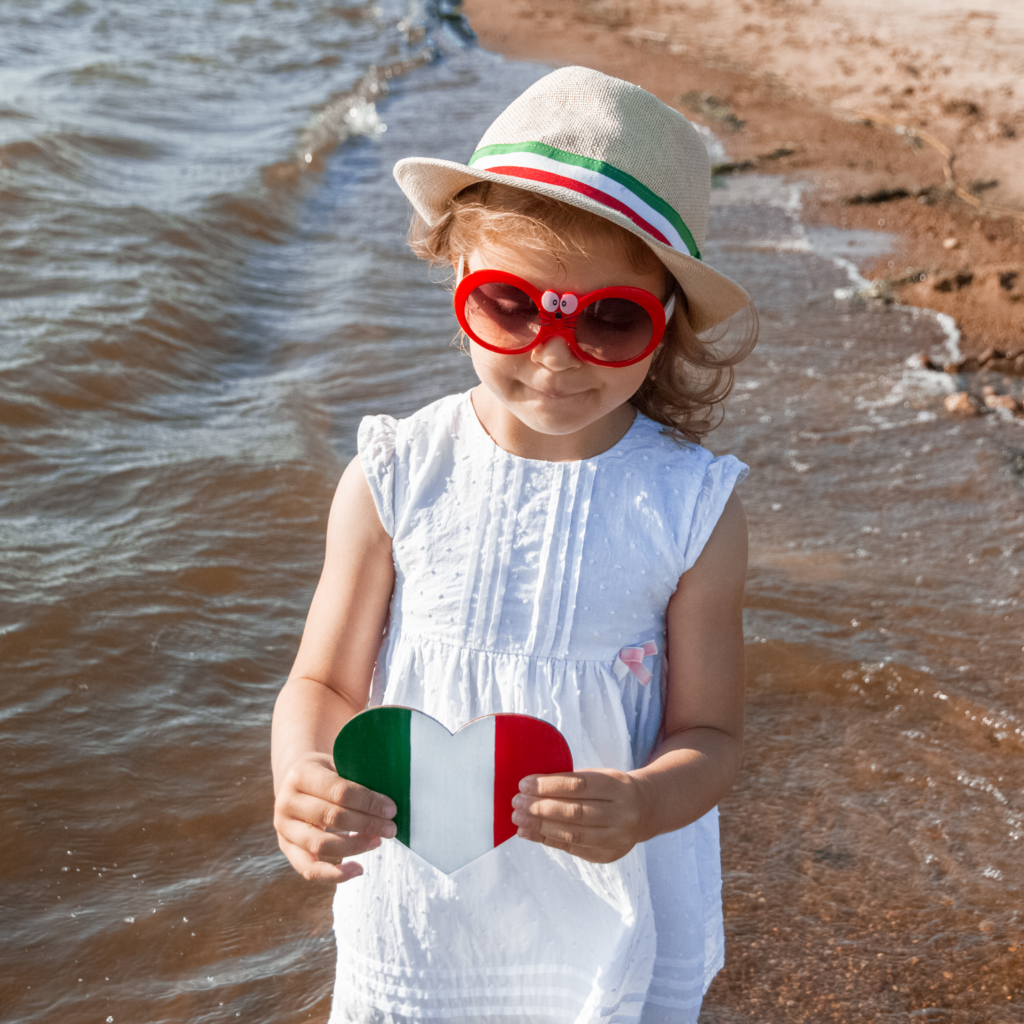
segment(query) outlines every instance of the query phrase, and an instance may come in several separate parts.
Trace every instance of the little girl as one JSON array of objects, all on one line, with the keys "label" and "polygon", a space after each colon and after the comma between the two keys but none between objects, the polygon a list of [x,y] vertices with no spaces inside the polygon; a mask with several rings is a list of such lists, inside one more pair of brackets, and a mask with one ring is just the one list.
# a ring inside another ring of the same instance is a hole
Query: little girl
[{"label": "little girl", "polygon": [[[697,337],[749,304],[746,292],[699,260],[708,220],[710,168],[700,135],[686,119],[638,87],[583,68],[565,68],[540,79],[495,120],[467,165],[418,157],[399,162],[394,175],[420,215],[410,234],[416,253],[456,270],[455,307],[480,383],[468,393],[445,397],[408,418],[367,417],[359,429],[358,454],[340,480],[330,516],[325,563],[292,673],[277,700],[273,726],[275,823],[282,851],[305,878],[333,882],[338,962],[331,1022],[644,1022],[695,1022],[706,987],[724,961],[717,804],[734,784],[741,756],[744,663],[741,610],[746,564],[746,520],[733,490],[747,469],[732,456],[715,458],[699,445],[732,382],[732,361]],[[396,704],[424,711],[453,732],[479,716],[506,711],[532,715],[558,727],[572,749],[573,773],[527,776],[508,809],[518,835],[451,874],[443,874],[397,841],[393,801],[336,775],[330,751],[339,729],[367,705]]]}]

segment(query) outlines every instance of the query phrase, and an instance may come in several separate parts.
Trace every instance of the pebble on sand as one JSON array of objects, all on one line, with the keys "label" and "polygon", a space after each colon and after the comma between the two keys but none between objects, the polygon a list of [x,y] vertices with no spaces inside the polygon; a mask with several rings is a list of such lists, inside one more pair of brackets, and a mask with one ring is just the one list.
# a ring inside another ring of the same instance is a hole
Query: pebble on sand
[{"label": "pebble on sand", "polygon": [[1010,395],[986,394],[984,398],[984,402],[987,407],[991,409],[1005,409],[1012,412],[1017,412],[1019,408],[1017,401]]},{"label": "pebble on sand", "polygon": [[977,415],[979,410],[975,401],[966,390],[945,396],[944,405],[947,412],[959,414]]}]

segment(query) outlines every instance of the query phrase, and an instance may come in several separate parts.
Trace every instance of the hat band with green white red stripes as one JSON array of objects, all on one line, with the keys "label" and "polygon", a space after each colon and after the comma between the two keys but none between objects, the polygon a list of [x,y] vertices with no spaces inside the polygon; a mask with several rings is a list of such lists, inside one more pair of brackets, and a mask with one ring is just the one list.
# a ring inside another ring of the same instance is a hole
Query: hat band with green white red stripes
[{"label": "hat band with green white red stripes", "polygon": [[679,214],[663,199],[632,176],[608,163],[568,152],[539,142],[486,145],[475,152],[468,162],[471,167],[491,173],[562,187],[624,215],[653,239],[674,249],[687,252],[697,260],[701,257],[694,238]]}]

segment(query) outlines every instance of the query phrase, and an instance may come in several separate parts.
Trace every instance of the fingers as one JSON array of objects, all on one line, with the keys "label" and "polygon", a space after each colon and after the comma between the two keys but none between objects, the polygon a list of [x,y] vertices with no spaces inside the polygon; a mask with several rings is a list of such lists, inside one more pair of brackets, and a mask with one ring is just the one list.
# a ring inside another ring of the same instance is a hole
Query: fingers
[{"label": "fingers", "polygon": [[640,839],[641,812],[635,789],[635,780],[626,773],[608,770],[593,770],[580,772],[527,777],[520,783],[520,793],[514,797],[512,818],[521,837],[567,852],[593,862],[606,863],[624,856]]},{"label": "fingers", "polygon": [[590,831],[574,828],[551,822],[536,819],[519,825],[519,834],[525,838],[564,848],[592,847],[601,848],[607,844],[600,842],[603,837]]},{"label": "fingers", "polygon": [[294,869],[308,881],[341,884],[363,874],[362,866],[357,861],[349,861],[339,864],[318,860],[301,848],[289,842],[279,835],[279,845]]},{"label": "fingers", "polygon": [[576,825],[556,819],[550,819],[527,814],[521,811],[515,811],[512,816],[513,823],[518,826],[519,834],[527,838],[541,837],[554,843],[577,847],[601,847],[615,843],[616,830],[611,828]]},{"label": "fingers", "polygon": [[397,813],[397,808],[390,798],[348,780],[340,778],[334,771],[318,763],[307,761],[295,766],[293,784],[296,790],[352,811],[360,812],[371,817],[390,819]]},{"label": "fingers", "polygon": [[[634,828],[638,823],[640,815],[639,803],[636,799],[635,780],[626,773],[608,770],[595,770],[575,773],[525,777],[520,784],[520,792],[512,800],[513,809],[536,818],[582,826]],[[518,821],[513,814],[513,820],[520,824],[528,823]]]},{"label": "fingers", "polygon": [[[616,842],[606,841],[591,845],[584,843],[575,843],[570,840],[576,837],[572,832],[563,832],[561,839],[556,830],[549,827],[542,830],[534,830],[528,827],[520,827],[517,833],[520,837],[570,854],[593,863],[610,863],[626,855],[634,844],[626,842]],[[549,830],[554,834],[544,834]]]},{"label": "fingers", "polygon": [[342,863],[344,859],[379,847],[383,838],[395,837],[397,829],[393,818],[397,810],[391,799],[348,780],[340,779],[323,759],[312,757],[293,766],[280,786],[275,803],[274,822],[280,846],[294,868],[308,880],[339,883],[361,875],[362,869],[358,863]]},{"label": "fingers", "polygon": [[318,760],[306,760],[294,766],[285,778],[276,798],[275,820],[294,818],[325,829],[365,833],[390,838],[396,834],[396,826],[392,820],[397,810],[393,800],[382,794],[377,793],[349,780],[339,778],[333,770]]},{"label": "fingers", "polygon": [[[587,777],[589,773],[575,772],[549,775],[530,775],[521,780],[519,787],[521,793],[533,796],[545,796],[581,799],[585,796],[592,797],[595,783]],[[591,790],[588,794],[588,783]]]},{"label": "fingers", "polygon": [[305,822],[292,819],[286,819],[278,825],[279,840],[287,843],[301,850],[315,860],[330,863],[339,863],[344,859],[379,847],[382,841],[379,837],[362,834],[336,835],[315,827]]},{"label": "fingers", "polygon": [[393,838],[397,831],[395,823],[391,820],[348,809],[331,802],[301,793],[296,793],[288,803],[288,811],[290,816],[320,828],[346,832],[356,832],[388,838]]},{"label": "fingers", "polygon": [[602,800],[617,799],[623,787],[633,786],[634,780],[627,773],[606,769],[546,775],[530,775],[521,780],[519,788],[521,793],[533,796],[573,799]]},{"label": "fingers", "polygon": [[611,801],[572,801],[537,798],[521,794],[513,798],[512,806],[516,811],[532,816],[566,823],[599,826],[607,824],[615,812]]}]

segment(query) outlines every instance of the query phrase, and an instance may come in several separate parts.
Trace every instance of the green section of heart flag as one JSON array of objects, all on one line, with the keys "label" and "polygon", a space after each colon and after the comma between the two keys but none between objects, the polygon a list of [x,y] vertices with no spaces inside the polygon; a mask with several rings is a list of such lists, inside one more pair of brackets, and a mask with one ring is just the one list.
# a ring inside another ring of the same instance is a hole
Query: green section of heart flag
[{"label": "green section of heart flag", "polygon": [[412,710],[401,707],[380,707],[374,709],[374,713],[357,715],[347,723],[336,739],[333,752],[335,767],[340,777],[350,780],[389,797],[396,803],[397,811],[394,819],[397,829],[397,839],[406,846],[410,846],[410,722]]}]

